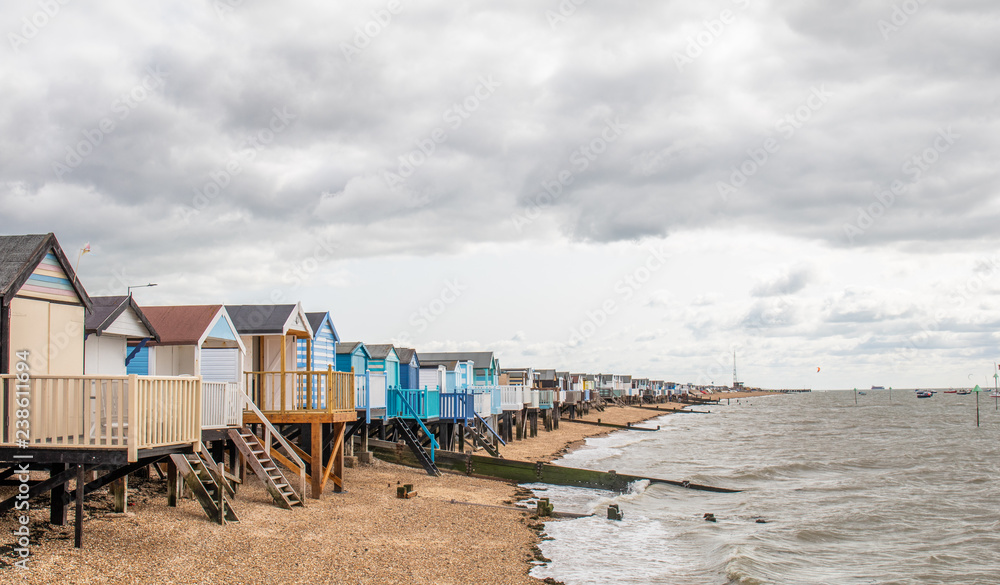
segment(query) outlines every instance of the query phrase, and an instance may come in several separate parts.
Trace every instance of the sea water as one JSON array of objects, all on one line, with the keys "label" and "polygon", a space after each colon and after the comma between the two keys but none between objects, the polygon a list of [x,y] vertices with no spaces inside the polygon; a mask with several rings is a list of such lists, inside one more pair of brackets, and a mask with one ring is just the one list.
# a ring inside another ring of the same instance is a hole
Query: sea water
[{"label": "sea water", "polygon": [[[548,497],[558,511],[595,514],[591,517],[545,523],[548,539],[539,546],[551,562],[531,570],[535,578],[551,577],[568,585],[605,583],[726,584],[1000,584],[1000,416],[991,397],[980,396],[980,427],[976,427],[976,395],[939,394],[920,400],[909,390],[874,391],[855,397],[854,392],[818,392],[734,400],[729,404],[695,407],[700,413],[671,414],[650,422],[658,432],[625,431],[587,441],[587,445],[554,462],[561,465],[676,480],[742,490],[732,494],[697,491],[641,481],[626,494],[532,483],[539,497]],[[616,502],[625,514],[622,521],[607,520],[606,508]],[[705,521],[705,513],[715,514],[716,522]]]}]

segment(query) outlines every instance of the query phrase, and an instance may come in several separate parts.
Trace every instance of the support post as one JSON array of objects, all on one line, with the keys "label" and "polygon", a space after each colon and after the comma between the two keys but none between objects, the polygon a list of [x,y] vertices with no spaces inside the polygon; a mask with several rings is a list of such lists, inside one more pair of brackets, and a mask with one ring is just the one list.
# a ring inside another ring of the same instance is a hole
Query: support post
[{"label": "support post", "polygon": [[177,466],[171,458],[167,458],[167,505],[170,507],[177,507],[179,495],[179,476]]},{"label": "support post", "polygon": [[85,466],[81,464],[77,466],[76,512],[75,525],[75,548],[82,548],[83,528],[85,481]]},{"label": "support post", "polygon": [[346,423],[342,422],[334,423],[334,432],[336,439],[334,445],[333,462],[332,460],[333,470],[334,492],[339,493],[344,491],[344,484],[343,480],[344,476],[344,441]]},{"label": "support post", "polygon": [[114,508],[116,513],[124,513],[127,508],[128,474],[113,481],[111,485],[111,490],[114,497]]},{"label": "support post", "polygon": [[310,461],[311,496],[314,499],[321,499],[323,470],[322,427],[321,423],[313,423],[310,426]]},{"label": "support post", "polygon": [[[59,526],[65,526],[68,521],[68,510],[64,500],[66,491],[65,484],[61,484],[50,490],[50,523]],[[51,465],[50,478],[67,471],[67,465],[62,463],[55,463]]]}]

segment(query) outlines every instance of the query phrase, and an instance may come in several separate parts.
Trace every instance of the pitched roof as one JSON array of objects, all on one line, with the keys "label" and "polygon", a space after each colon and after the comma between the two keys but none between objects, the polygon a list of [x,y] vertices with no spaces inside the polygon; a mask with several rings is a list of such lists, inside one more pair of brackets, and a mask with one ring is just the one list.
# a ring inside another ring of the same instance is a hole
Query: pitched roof
[{"label": "pitched roof", "polygon": [[162,306],[146,307],[143,311],[150,322],[160,336],[159,345],[197,345],[212,323],[215,317],[223,307],[222,305],[197,305],[195,306]]},{"label": "pitched roof", "polygon": [[420,363],[420,368],[435,369],[443,365],[447,370],[451,371],[457,369],[458,360],[430,361],[425,360]]},{"label": "pitched roof", "polygon": [[[390,352],[393,352],[394,348],[392,344],[365,344],[372,359],[383,360],[388,358]],[[397,358],[398,360],[398,353]]]},{"label": "pitched roof", "polygon": [[408,348],[396,347],[396,352],[401,364],[408,364],[415,360],[416,360],[419,365],[420,360],[415,349]]},{"label": "pitched roof", "polygon": [[159,336],[154,327],[130,294],[122,296],[105,296],[93,298],[93,311],[85,317],[85,332],[99,335],[116,321],[115,320],[130,307],[137,317],[143,324],[154,339],[159,340]]},{"label": "pitched roof", "polygon": [[490,368],[494,359],[494,352],[490,351],[482,352],[447,352],[427,353],[421,354],[421,361],[444,361],[449,360],[468,361],[470,360],[474,362],[474,368],[481,369],[486,369]]},{"label": "pitched roof", "polygon": [[363,342],[338,342],[335,349],[336,353],[341,355],[348,354],[352,354],[357,350],[359,345],[363,349],[367,357],[370,357],[370,353]]},{"label": "pitched roof", "polygon": [[79,280],[72,265],[66,257],[54,234],[41,234],[0,236],[0,301],[4,305],[8,305],[13,297],[22,287],[45,256],[50,251],[57,257],[71,285],[88,312],[92,309],[92,302]]},{"label": "pitched roof", "polygon": [[[280,335],[285,334],[285,325],[289,320],[293,313],[299,309],[299,304],[283,304],[281,305],[227,305],[226,308],[234,324],[241,335]],[[308,318],[303,325],[308,327]]]},{"label": "pitched roof", "polygon": [[323,323],[328,317],[334,337],[335,341],[339,341],[339,334],[336,329],[331,318],[329,318],[329,312],[307,312],[306,316],[314,336],[317,334]]}]

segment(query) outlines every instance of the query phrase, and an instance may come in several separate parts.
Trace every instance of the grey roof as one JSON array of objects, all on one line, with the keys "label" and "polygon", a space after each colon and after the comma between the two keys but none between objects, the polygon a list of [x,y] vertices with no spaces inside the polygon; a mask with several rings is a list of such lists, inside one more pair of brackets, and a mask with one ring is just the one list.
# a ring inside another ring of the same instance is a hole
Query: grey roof
[{"label": "grey roof", "polygon": [[341,355],[348,354],[353,354],[359,346],[364,350],[366,355],[370,357],[370,354],[365,346],[362,342],[338,342],[336,345],[336,353]]},{"label": "grey roof", "polygon": [[420,360],[415,349],[408,348],[396,347],[396,352],[401,364],[409,364],[415,360],[419,366]]},{"label": "grey roof", "polygon": [[390,353],[393,352],[394,348],[392,344],[370,344],[372,345],[365,344],[372,359],[381,360],[387,359]]},{"label": "grey roof", "polygon": [[93,333],[100,336],[127,308],[131,308],[156,341],[161,341],[155,329],[130,294],[121,296],[106,296],[93,298],[93,311],[85,318],[85,333]]},{"label": "grey roof", "polygon": [[457,368],[458,360],[433,360],[435,361],[425,360],[420,363],[420,368],[435,369],[442,365],[449,371],[455,370]]},{"label": "grey roof", "polygon": [[466,361],[470,360],[474,362],[474,368],[481,369],[488,369],[494,359],[494,352],[489,351],[483,352],[447,352],[427,353],[421,354],[421,361],[442,361],[451,360]]},{"label": "grey roof", "polygon": [[54,234],[41,234],[0,236],[0,302],[6,306],[29,278],[36,267],[50,250],[59,260],[68,278],[88,312],[92,309],[92,302],[79,280],[72,265],[66,257]]},{"label": "grey roof", "polygon": [[552,369],[545,369],[543,370],[535,370],[536,374],[540,380],[556,380],[556,370]]},{"label": "grey roof", "polygon": [[292,304],[285,305],[226,305],[225,307],[231,318],[238,332],[242,335],[259,335],[284,334],[284,326],[292,312],[296,309],[296,305]]},{"label": "grey roof", "polygon": [[[324,320],[329,314],[329,312],[307,312],[306,316],[315,338]],[[340,338],[331,316],[330,321],[335,341],[339,341]]]}]

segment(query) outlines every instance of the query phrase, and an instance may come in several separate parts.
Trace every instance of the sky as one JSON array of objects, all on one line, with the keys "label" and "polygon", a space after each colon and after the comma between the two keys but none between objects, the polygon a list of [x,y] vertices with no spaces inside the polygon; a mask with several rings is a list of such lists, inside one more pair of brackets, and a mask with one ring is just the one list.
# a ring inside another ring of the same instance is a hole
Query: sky
[{"label": "sky", "polygon": [[998,96],[1000,91],[1000,9],[987,0],[817,2],[512,0],[504,3],[383,0],[339,3],[226,0],[85,3],[71,0],[7,2],[0,23],[0,233],[55,233],[72,261],[89,242],[77,270],[90,295],[123,294],[127,285],[157,283],[134,291],[140,305],[299,302],[309,311],[329,310],[343,339],[414,346],[418,351],[495,350],[504,366],[625,374],[677,382],[731,384],[734,352],[740,381],[765,388],[942,387],[994,383],[1000,309]]}]

